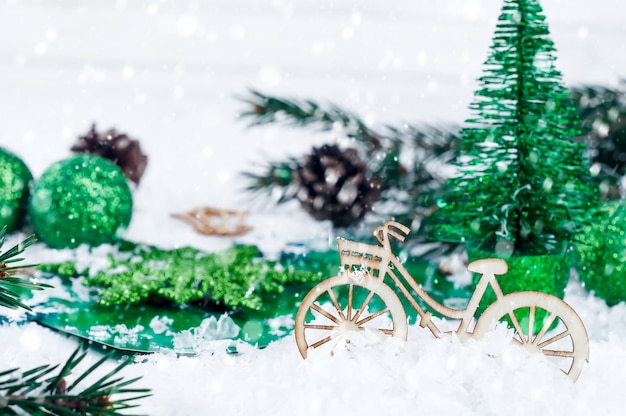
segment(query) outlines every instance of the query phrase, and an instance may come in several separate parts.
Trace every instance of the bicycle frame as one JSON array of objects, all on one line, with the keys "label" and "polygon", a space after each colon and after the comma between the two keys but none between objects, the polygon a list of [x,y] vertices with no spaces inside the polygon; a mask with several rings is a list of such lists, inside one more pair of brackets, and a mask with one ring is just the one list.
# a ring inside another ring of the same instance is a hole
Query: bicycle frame
[{"label": "bicycle frame", "polygon": [[503,293],[493,273],[487,273],[483,274],[465,309],[453,309],[441,304],[431,297],[414,279],[390,250],[388,260],[393,266],[393,268],[388,268],[386,275],[389,276],[407,300],[413,307],[420,317],[419,326],[426,327],[432,332],[435,337],[439,338],[443,334],[432,320],[432,313],[423,309],[393,270],[397,270],[404,281],[414,291],[418,298],[422,300],[433,310],[445,317],[461,321],[455,333],[461,338],[472,335],[468,330],[480,302],[489,284],[496,294],[497,300],[502,297]]},{"label": "bicycle frame", "polygon": [[[433,310],[441,315],[451,319],[460,320],[459,326],[455,332],[462,340],[472,335],[468,330],[480,302],[489,285],[491,286],[498,300],[504,295],[495,277],[496,274],[502,274],[506,272],[506,263],[502,262],[495,265],[480,261],[470,265],[470,270],[482,274],[481,278],[472,295],[466,309],[453,309],[441,304],[431,297],[415,280],[401,263],[392,251],[389,236],[393,236],[400,241],[404,241],[404,236],[388,228],[390,224],[407,234],[409,229],[398,223],[390,223],[376,229],[374,234],[381,246],[359,244],[353,247],[367,248],[373,253],[378,253],[382,267],[380,276],[372,276],[368,278],[379,279],[383,284],[385,276],[389,276],[396,286],[416,311],[420,318],[419,326],[428,328],[437,339],[443,334],[432,320],[432,313],[423,309],[418,303],[406,285],[415,292],[418,298],[422,300]],[[405,283],[397,276],[394,270],[398,270]],[[389,267],[390,263],[394,267]]]}]

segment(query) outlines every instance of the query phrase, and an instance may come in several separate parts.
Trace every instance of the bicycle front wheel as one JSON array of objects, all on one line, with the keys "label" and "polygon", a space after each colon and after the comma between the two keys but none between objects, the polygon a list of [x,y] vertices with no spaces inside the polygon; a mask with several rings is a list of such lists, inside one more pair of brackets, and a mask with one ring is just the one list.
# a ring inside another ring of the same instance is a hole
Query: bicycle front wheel
[{"label": "bicycle front wheel", "polygon": [[491,330],[500,322],[506,322],[513,332],[513,342],[531,352],[540,352],[547,356],[566,374],[575,382],[578,378],[585,363],[589,358],[589,345],[587,333],[582,320],[569,305],[557,297],[548,294],[537,292],[519,292],[506,295],[488,307],[478,320],[474,329],[474,337],[479,338]]},{"label": "bicycle front wheel", "polygon": [[405,311],[398,297],[389,286],[376,279],[369,277],[364,277],[360,282],[345,274],[327,279],[316,286],[307,294],[297,312],[295,324],[295,335],[298,348],[303,358],[307,358],[308,350],[325,346],[329,348],[332,352],[335,347],[349,343],[349,331],[363,331],[367,329],[377,330],[385,334],[401,338],[406,341],[408,330],[408,325]]}]

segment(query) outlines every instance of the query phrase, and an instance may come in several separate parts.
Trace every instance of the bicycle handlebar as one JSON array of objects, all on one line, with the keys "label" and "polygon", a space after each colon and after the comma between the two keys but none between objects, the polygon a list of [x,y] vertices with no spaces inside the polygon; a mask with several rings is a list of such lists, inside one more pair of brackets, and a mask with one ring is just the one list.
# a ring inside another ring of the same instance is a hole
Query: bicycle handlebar
[{"label": "bicycle handlebar", "polygon": [[[384,225],[377,227],[374,231],[374,235],[381,245],[385,246],[389,246],[389,240],[388,236],[390,235],[402,242],[405,240],[405,236],[410,233],[410,229],[402,224],[394,221],[387,221]],[[395,228],[404,234],[404,235],[390,229],[391,227]]]}]

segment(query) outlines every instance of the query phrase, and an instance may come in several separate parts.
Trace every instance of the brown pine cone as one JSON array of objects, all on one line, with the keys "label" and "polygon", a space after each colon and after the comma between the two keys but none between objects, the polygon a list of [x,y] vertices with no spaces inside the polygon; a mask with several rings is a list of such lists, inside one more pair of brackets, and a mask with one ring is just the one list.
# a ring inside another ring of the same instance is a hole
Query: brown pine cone
[{"label": "brown pine cone", "polygon": [[313,153],[304,158],[304,162],[295,172],[294,178],[298,190],[296,195],[303,208],[317,220],[331,220],[334,227],[347,227],[360,221],[372,208],[373,203],[377,201],[380,195],[380,186],[378,180],[370,177],[368,167],[358,156],[356,150],[352,149],[341,150],[335,145],[325,145],[320,148],[313,147]]},{"label": "brown pine cone", "polygon": [[77,153],[88,153],[100,156],[110,160],[121,168],[126,177],[138,185],[147,165],[147,156],[142,153],[139,141],[130,139],[126,134],[116,132],[116,129],[110,129],[104,133],[96,133],[95,122],[88,133],[84,136],[80,136],[78,141],[70,150]]}]

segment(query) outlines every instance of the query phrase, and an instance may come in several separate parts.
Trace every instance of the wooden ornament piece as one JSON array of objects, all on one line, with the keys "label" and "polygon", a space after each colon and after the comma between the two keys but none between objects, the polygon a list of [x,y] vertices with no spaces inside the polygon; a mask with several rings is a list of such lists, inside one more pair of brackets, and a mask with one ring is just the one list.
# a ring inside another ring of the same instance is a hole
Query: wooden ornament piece
[{"label": "wooden ornament piece", "polygon": [[204,207],[181,214],[173,214],[172,216],[191,224],[196,232],[206,235],[219,236],[232,236],[241,235],[249,232],[252,228],[244,224],[245,217],[249,214],[245,211],[226,210],[208,207]]},{"label": "wooden ornament piece", "polygon": [[[539,352],[550,358],[575,382],[589,358],[589,341],[583,322],[573,309],[561,299],[545,293],[530,291],[503,294],[495,276],[507,273],[508,265],[501,259],[482,259],[469,264],[468,270],[482,275],[466,308],[462,310],[448,308],[431,298],[408,272],[391,250],[389,235],[403,242],[410,230],[402,224],[391,221],[377,228],[374,234],[381,245],[374,245],[338,239],[338,246],[341,262],[341,274],[321,282],[307,294],[297,312],[294,331],[298,348],[303,358],[307,357],[309,349],[326,348],[332,349],[349,342],[350,331],[374,330],[406,340],[408,332],[407,316],[402,303],[392,287],[396,287],[418,313],[420,326],[428,328],[435,337],[441,337],[442,333],[432,319],[432,313],[423,309],[419,304],[425,304],[431,309],[444,317],[460,321],[455,333],[462,341],[471,338],[479,339],[501,322],[509,326],[513,343],[531,352]],[[476,321],[474,315],[485,292],[490,285],[497,298]]]}]

